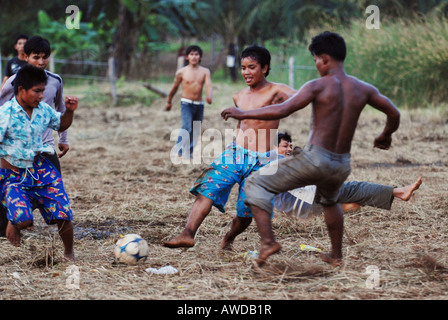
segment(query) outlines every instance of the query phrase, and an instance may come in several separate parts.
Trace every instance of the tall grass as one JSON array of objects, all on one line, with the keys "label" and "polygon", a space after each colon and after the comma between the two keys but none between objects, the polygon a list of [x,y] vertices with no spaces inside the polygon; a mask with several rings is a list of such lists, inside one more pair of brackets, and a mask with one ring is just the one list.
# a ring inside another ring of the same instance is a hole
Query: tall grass
[{"label": "tall grass", "polygon": [[[311,30],[307,38],[309,43],[312,37],[323,31],[327,30],[340,33],[344,37],[348,49],[345,67],[348,73],[374,85],[384,94],[388,96],[400,107],[418,108],[437,105],[448,101],[448,20],[434,17],[426,17],[426,21],[405,20],[391,21],[381,21],[380,29],[367,29],[363,19],[353,21],[348,27],[325,25],[318,29]],[[315,65],[307,49],[308,43],[297,45],[293,54],[297,65]],[[318,77],[318,73],[304,70],[295,70],[295,83],[297,88],[306,81]],[[287,83],[288,71],[284,69],[272,71],[274,80]]]},{"label": "tall grass", "polygon": [[448,20],[433,18],[425,22],[419,22],[403,20],[382,24],[379,30],[365,28],[364,21],[353,23],[350,28],[341,31],[347,43],[348,51],[346,62],[346,71],[376,86],[381,92],[394,99],[396,103],[413,108],[417,108],[448,101]]}]

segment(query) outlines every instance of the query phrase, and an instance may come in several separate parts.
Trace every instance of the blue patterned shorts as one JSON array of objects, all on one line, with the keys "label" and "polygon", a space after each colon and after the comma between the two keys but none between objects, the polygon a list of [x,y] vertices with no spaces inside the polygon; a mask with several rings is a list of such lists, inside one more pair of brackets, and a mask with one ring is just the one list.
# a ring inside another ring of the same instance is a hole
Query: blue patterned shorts
[{"label": "blue patterned shorts", "polygon": [[47,224],[54,224],[58,220],[64,220],[71,221],[73,217],[68,197],[65,191],[60,173],[54,167],[49,160],[40,155],[34,162],[32,168],[14,170],[0,168],[0,182],[2,203],[7,209],[7,218],[12,224],[16,224],[33,219],[33,205],[35,202],[44,219]]},{"label": "blue patterned shorts", "polygon": [[238,217],[252,217],[252,213],[249,206],[243,203],[246,197],[245,190],[245,182],[251,173],[257,171],[271,161],[277,159],[277,154],[274,150],[265,153],[261,153],[245,149],[234,143],[227,147],[225,151],[203,172],[195,182],[190,192],[196,196],[200,194],[212,200],[215,207],[222,212],[225,212],[225,205],[227,202],[233,186],[238,182],[239,186],[238,197],[236,207]]}]

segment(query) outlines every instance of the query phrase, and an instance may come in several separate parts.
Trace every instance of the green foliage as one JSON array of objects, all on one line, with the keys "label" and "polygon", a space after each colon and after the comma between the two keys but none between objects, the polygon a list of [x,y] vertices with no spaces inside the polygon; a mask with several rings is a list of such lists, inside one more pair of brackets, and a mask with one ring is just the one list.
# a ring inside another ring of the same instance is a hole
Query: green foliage
[{"label": "green foliage", "polygon": [[[340,33],[345,38],[348,50],[345,66],[346,72],[376,86],[381,92],[389,97],[400,107],[422,108],[448,102],[448,35],[448,20],[437,11],[426,15],[423,19],[392,19],[382,18],[379,30],[367,29],[365,25],[365,19],[354,19],[348,26],[324,24],[319,28],[309,30],[305,36],[306,42],[295,41],[289,44],[278,40],[269,41],[264,45],[273,53],[272,68],[270,80],[279,82],[288,83],[288,58],[294,56],[296,66],[314,66],[313,61],[306,47],[313,36],[323,31],[328,30]],[[317,71],[302,69],[295,69],[295,87],[299,87],[305,82],[318,76]]]},{"label": "green foliage", "polygon": [[403,20],[382,24],[380,30],[369,30],[365,28],[364,21],[354,21],[350,27],[340,31],[345,37],[348,48],[348,54],[346,62],[346,68],[348,72],[378,87],[380,91],[394,99],[398,104],[413,107],[425,106],[431,103],[436,103],[447,101],[448,97],[447,84],[448,80],[448,19],[433,18],[427,21]]},{"label": "green foliage", "polygon": [[[40,34],[43,37],[49,40],[51,44],[53,53],[60,58],[68,58],[81,51],[88,51],[94,55],[98,55],[100,49],[97,41],[99,34],[94,28],[92,22],[79,22],[79,29],[70,29],[66,27],[65,21],[58,21],[50,18],[46,12],[40,10],[38,13],[38,19]],[[79,12],[78,19],[81,20],[81,12]]]},{"label": "green foliage", "polygon": [[[340,32],[345,36],[349,50],[346,66],[348,72],[373,84],[399,104],[414,106],[425,105],[430,101],[435,103],[447,100],[448,53],[447,34],[448,0],[225,0],[79,0],[74,3],[82,10],[79,29],[68,29],[65,25],[65,8],[74,2],[67,0],[48,0],[37,5],[35,1],[27,0],[3,1],[0,12],[0,45],[4,54],[15,54],[11,43],[17,33],[39,34],[49,39],[57,58],[68,58],[77,55],[103,61],[108,57],[110,47],[117,48],[119,44],[135,61],[118,59],[116,64],[131,65],[142,57],[158,52],[176,52],[180,42],[200,42],[205,52],[211,47],[210,38],[220,37],[223,43],[217,46],[225,51],[229,42],[238,41],[240,51],[246,45],[257,43],[263,44],[271,51],[273,58],[270,80],[288,83],[288,57],[294,56],[296,65],[312,66],[313,62],[306,47],[312,35],[325,30]],[[370,30],[365,27],[367,5],[377,5],[381,12],[381,30]],[[295,85],[299,86],[304,82],[318,75],[314,70],[296,69]],[[125,8],[130,14],[129,24],[119,24],[119,13]],[[117,41],[117,31],[121,28],[125,28],[122,39]],[[215,78],[225,78],[225,70],[215,74]]]}]

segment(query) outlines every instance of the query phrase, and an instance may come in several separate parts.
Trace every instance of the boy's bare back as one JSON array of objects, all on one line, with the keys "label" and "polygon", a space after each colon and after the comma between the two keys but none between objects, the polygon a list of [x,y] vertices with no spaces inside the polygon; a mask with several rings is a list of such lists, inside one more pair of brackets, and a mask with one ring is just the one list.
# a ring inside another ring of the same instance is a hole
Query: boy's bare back
[{"label": "boy's bare back", "polygon": [[334,75],[328,75],[309,83],[309,87],[304,88],[304,90],[310,90],[315,92],[313,102],[313,115],[311,125],[310,143],[321,146],[330,151],[341,154],[350,152],[351,144],[360,114],[367,104],[379,109],[388,108],[388,99],[379,94],[378,90],[372,86],[353,77],[343,73],[339,73]]}]

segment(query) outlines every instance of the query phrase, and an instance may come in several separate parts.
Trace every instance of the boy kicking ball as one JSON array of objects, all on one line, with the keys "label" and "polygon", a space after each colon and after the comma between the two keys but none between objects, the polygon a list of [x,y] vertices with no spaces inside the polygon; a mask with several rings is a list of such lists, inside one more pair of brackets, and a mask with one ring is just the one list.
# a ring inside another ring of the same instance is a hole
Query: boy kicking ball
[{"label": "boy kicking ball", "polygon": [[27,64],[17,74],[14,86],[15,97],[0,107],[0,186],[2,205],[7,208],[8,225],[6,231],[6,237],[14,246],[20,246],[21,230],[29,228],[33,225],[32,202],[36,202],[46,224],[57,224],[60,235],[64,245],[64,257],[74,261],[72,213],[69,200],[64,188],[60,173],[49,160],[41,154],[46,153],[55,153],[54,148],[48,144],[42,142],[42,135],[47,128],[63,131],[70,127],[78,102],[77,97],[65,97],[66,110],[64,114],[59,113],[46,103],[42,102],[43,94],[47,80],[47,76],[44,70]]}]

